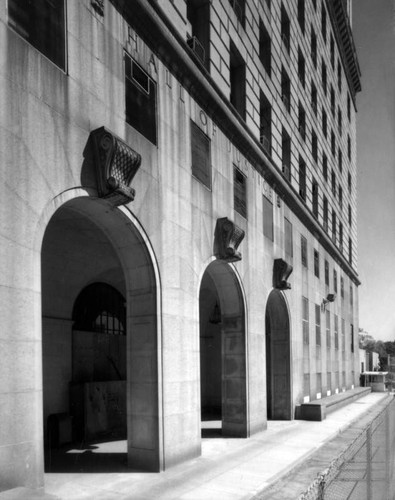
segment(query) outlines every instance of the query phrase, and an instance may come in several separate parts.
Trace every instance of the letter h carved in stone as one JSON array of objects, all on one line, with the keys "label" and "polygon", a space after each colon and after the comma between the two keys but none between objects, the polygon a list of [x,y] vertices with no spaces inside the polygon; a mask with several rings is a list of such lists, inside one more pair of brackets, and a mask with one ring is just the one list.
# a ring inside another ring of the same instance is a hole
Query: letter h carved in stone
[{"label": "letter h carved in stone", "polygon": [[97,184],[99,197],[105,198],[111,203],[116,206],[122,205],[134,200],[135,190],[129,186],[141,163],[141,156],[115,135],[103,127],[102,127],[91,132],[90,137],[93,147]]},{"label": "letter h carved in stone", "polygon": [[236,250],[245,236],[245,232],[229,219],[225,217],[217,219],[214,241],[214,254],[217,259],[224,260],[228,262],[233,262],[241,260],[241,254]]}]

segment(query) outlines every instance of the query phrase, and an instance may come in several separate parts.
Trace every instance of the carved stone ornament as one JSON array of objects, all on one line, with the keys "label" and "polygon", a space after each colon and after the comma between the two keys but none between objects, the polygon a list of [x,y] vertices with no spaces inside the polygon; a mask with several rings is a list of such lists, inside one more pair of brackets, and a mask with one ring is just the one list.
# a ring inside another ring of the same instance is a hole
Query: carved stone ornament
[{"label": "carved stone ornament", "polygon": [[285,261],[280,258],[274,260],[273,271],[273,287],[282,290],[291,289],[291,285],[287,281],[288,278],[293,271],[293,267]]},{"label": "carved stone ornament", "polygon": [[141,156],[115,135],[103,127],[102,127],[91,132],[90,137],[93,147],[93,152],[95,161],[95,165],[99,197],[105,198],[115,206],[122,205],[134,200],[135,190],[129,186],[141,163]]},{"label": "carved stone ornament", "polygon": [[245,236],[245,232],[229,219],[225,217],[217,219],[214,238],[214,254],[217,259],[224,260],[228,262],[233,262],[241,260],[241,254],[236,250]]},{"label": "carved stone ornament", "polygon": [[91,0],[91,4],[94,9],[100,16],[104,16],[104,0]]}]

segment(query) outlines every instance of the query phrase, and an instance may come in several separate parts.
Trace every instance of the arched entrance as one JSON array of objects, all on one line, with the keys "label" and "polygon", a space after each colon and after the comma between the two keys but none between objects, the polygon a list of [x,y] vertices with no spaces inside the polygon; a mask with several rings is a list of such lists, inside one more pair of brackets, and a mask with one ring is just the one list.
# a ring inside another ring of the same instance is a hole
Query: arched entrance
[{"label": "arched entrance", "polygon": [[160,370],[157,299],[157,278],[152,257],[143,234],[126,208],[113,208],[103,200],[79,197],[71,200],[60,206],[52,216],[45,230],[41,251],[42,275],[42,320],[44,428],[47,471],[51,464],[55,449],[66,447],[75,450],[75,456],[69,452],[63,464],[67,467],[73,460],[79,471],[123,470],[127,467],[155,471],[163,469],[161,437]]},{"label": "arched entrance", "polygon": [[270,294],[267,302],[265,324],[266,322],[266,364],[267,386],[267,417],[270,419],[287,420],[292,419],[291,386],[290,347],[290,328],[289,317],[287,305],[281,291],[277,290],[273,290]]},{"label": "arched entrance", "polygon": [[[216,260],[209,265],[204,274],[201,283],[199,300],[200,310],[200,369],[201,391],[201,414],[203,422],[220,421],[221,435],[240,437],[247,437],[246,363],[245,312],[241,288],[234,271],[229,264]],[[210,428],[210,424],[203,427]]]}]

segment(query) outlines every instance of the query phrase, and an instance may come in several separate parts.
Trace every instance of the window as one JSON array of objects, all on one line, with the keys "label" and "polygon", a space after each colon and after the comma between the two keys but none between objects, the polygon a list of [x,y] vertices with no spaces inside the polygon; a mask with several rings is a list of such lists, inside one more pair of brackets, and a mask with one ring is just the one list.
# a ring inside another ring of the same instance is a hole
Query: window
[{"label": "window", "polygon": [[231,41],[230,48],[230,101],[231,103],[243,119],[245,119],[246,107],[246,65],[240,54],[233,43]]},{"label": "window", "polygon": [[339,223],[339,247],[342,252],[343,250],[343,225],[340,221]]},{"label": "window", "polygon": [[323,59],[322,59],[321,63],[321,67],[322,85],[323,91],[326,96],[327,94],[327,70],[326,65]]},{"label": "window", "polygon": [[327,308],[326,313],[326,343],[327,349],[330,349],[331,347],[331,325],[330,316],[330,312]]},{"label": "window", "polygon": [[353,307],[353,288],[352,283],[350,283],[349,294],[350,302],[350,306],[352,310]]},{"label": "window", "polygon": [[352,181],[351,174],[352,173],[348,172],[348,190],[351,195],[352,187]]},{"label": "window", "polygon": [[349,161],[351,161],[351,139],[349,135],[348,135],[347,139],[348,157]]},{"label": "window", "polygon": [[343,207],[343,190],[340,184],[339,183],[338,191],[339,209],[342,213]]},{"label": "window", "polygon": [[327,232],[328,230],[328,223],[329,213],[328,204],[328,200],[326,196],[324,196],[323,201],[323,226],[325,231]]},{"label": "window", "polygon": [[350,226],[352,223],[352,211],[351,206],[352,205],[348,204],[348,222]]},{"label": "window", "polygon": [[318,141],[316,133],[313,130],[312,135],[312,156],[316,163],[318,160]]},{"label": "window", "polygon": [[316,250],[314,250],[314,273],[317,278],[321,277],[320,276],[319,261],[319,252]]},{"label": "window", "polygon": [[327,14],[323,3],[322,2],[321,19],[321,30],[324,43],[326,43],[327,29]]},{"label": "window", "polygon": [[304,34],[305,30],[305,5],[304,0],[298,0],[298,20],[300,28],[303,34]]},{"label": "window", "polygon": [[333,157],[335,157],[336,153],[336,141],[335,134],[332,128],[331,133],[331,152]]},{"label": "window", "polygon": [[332,69],[334,69],[335,65],[335,46],[334,39],[332,34],[331,32],[330,39],[330,58]]},{"label": "window", "polygon": [[337,218],[335,210],[333,208],[332,213],[332,239],[335,244],[336,242]]},{"label": "window", "polygon": [[211,145],[209,137],[192,121],[190,122],[191,130],[191,148],[192,170],[192,175],[208,188],[211,189],[211,150],[210,152]]},{"label": "window", "polygon": [[351,340],[350,338],[351,342],[351,352],[354,353],[354,328],[353,324],[350,324],[350,334]]},{"label": "window", "polygon": [[344,279],[342,275],[340,278],[340,290],[341,298],[344,299]]},{"label": "window", "polygon": [[298,74],[299,80],[302,86],[305,87],[305,59],[302,52],[300,48],[298,50]]},{"label": "window", "polygon": [[307,240],[302,234],[301,236],[301,258],[302,266],[307,268],[308,266],[307,246]]},{"label": "window", "polygon": [[320,305],[315,304],[315,326],[316,340],[316,344],[317,346],[321,346],[321,316]]},{"label": "window", "polygon": [[272,112],[272,108],[270,104],[265,95],[261,91],[260,96],[260,142],[268,155],[271,153],[271,132]]},{"label": "window", "polygon": [[308,300],[307,298],[302,296],[302,323],[303,339],[303,343],[307,345],[309,344],[309,307]]},{"label": "window", "polygon": [[126,310],[124,297],[114,288],[107,284],[98,282],[91,284],[84,288],[77,298],[73,310],[72,317],[74,322],[73,329],[77,330],[91,332],[97,332],[116,335],[126,335]]},{"label": "window", "polygon": [[339,92],[341,92],[342,88],[342,72],[340,60],[338,60],[337,69],[338,88]]},{"label": "window", "polygon": [[318,191],[318,184],[316,180],[314,178],[312,181],[312,208],[313,214],[317,219],[318,217],[318,205],[319,207],[318,198],[319,200]]},{"label": "window", "polygon": [[291,139],[289,135],[283,127],[282,132],[282,172],[285,178],[290,182],[291,176]]},{"label": "window", "polygon": [[263,196],[263,233],[265,237],[272,241],[274,240],[273,219],[273,205],[271,201],[267,197]]},{"label": "window", "polygon": [[234,167],[234,208],[239,214],[245,218],[247,218],[247,183],[246,176],[236,167]]},{"label": "window", "polygon": [[209,70],[210,58],[210,4],[207,2],[199,5],[192,0],[187,0],[187,18],[190,24],[192,32],[191,33],[191,37],[188,37],[187,42],[191,48],[194,55],[198,57],[199,61],[204,65],[207,70]]},{"label": "window", "polygon": [[330,94],[330,98],[331,112],[333,117],[335,117],[335,92],[333,87],[331,84]]},{"label": "window", "polygon": [[314,68],[317,69],[317,36],[312,26],[311,28],[311,57]]},{"label": "window", "polygon": [[285,252],[286,256],[290,258],[292,261],[293,255],[293,232],[292,223],[286,218],[284,218],[284,240]]},{"label": "window", "polygon": [[64,70],[66,66],[65,51],[65,15],[64,0],[37,0],[28,2],[25,0],[8,0],[9,25],[21,36],[44,55],[59,67]]},{"label": "window", "polygon": [[325,181],[328,181],[328,159],[325,153],[323,153],[323,176]]},{"label": "window", "polygon": [[271,73],[271,40],[269,34],[261,19],[259,30],[259,57],[266,72],[270,77]]},{"label": "window", "polygon": [[338,287],[337,272],[335,268],[333,271],[333,279],[334,289],[334,293],[336,293],[336,295],[338,291]]},{"label": "window", "polygon": [[284,46],[288,53],[290,52],[290,21],[287,13],[283,4],[281,6],[281,34],[283,46]]},{"label": "window", "polygon": [[341,137],[342,134],[342,115],[340,107],[338,107],[338,132]]},{"label": "window", "polygon": [[306,114],[301,102],[299,102],[298,115],[298,126],[300,134],[303,140],[305,140],[306,136]]},{"label": "window", "polygon": [[306,165],[304,161],[300,156],[299,158],[299,196],[304,200],[302,201],[306,201]]},{"label": "window", "polygon": [[288,112],[290,111],[290,103],[291,95],[290,91],[291,91],[290,81],[289,77],[284,68],[285,67],[282,67],[281,80],[281,98]]},{"label": "window", "polygon": [[332,170],[331,175],[331,179],[332,193],[334,197],[335,199],[336,197],[337,192],[336,189],[336,176],[334,170]]},{"label": "window", "polygon": [[125,54],[125,81],[126,103],[126,122],[134,128],[151,142],[157,145],[156,102],[156,84],[150,77],[146,71],[127,54]]},{"label": "window", "polygon": [[342,155],[342,151],[339,146],[338,151],[338,167],[341,174],[342,172],[343,166]]},{"label": "window", "polygon": [[245,0],[230,0],[230,2],[238,20],[244,28],[245,22]]},{"label": "window", "polygon": [[325,277],[325,285],[329,287],[329,262],[325,259],[324,267]]},{"label": "window", "polygon": [[322,129],[324,137],[327,138],[327,115],[324,109],[322,111]]},{"label": "window", "polygon": [[317,89],[314,83],[312,81],[311,90],[311,106],[313,111],[316,116],[317,114],[318,109],[317,102]]},{"label": "window", "polygon": [[351,238],[349,238],[348,245],[348,260],[350,265],[352,265],[352,242]]}]

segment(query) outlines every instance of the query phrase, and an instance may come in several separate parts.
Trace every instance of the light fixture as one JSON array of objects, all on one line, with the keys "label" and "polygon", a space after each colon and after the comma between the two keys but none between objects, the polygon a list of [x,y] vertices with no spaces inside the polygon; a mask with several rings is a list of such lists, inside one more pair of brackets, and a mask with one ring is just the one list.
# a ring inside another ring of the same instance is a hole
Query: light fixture
[{"label": "light fixture", "polygon": [[322,304],[322,309],[325,310],[328,303],[334,302],[336,298],[336,294],[334,293],[329,293],[326,298],[323,299]]}]

